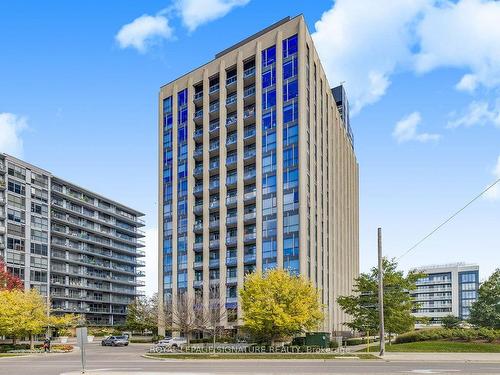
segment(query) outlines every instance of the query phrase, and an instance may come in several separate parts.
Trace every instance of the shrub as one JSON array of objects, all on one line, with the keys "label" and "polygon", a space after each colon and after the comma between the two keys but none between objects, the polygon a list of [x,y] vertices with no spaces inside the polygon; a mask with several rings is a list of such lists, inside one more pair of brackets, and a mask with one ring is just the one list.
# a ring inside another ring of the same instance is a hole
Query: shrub
[{"label": "shrub", "polygon": [[395,343],[404,343],[422,341],[449,340],[471,341],[478,340],[484,340],[490,342],[500,340],[500,330],[496,330],[485,328],[477,329],[455,328],[450,329],[442,328],[438,328],[434,329],[429,329],[417,331],[413,331],[400,335],[396,338]]}]

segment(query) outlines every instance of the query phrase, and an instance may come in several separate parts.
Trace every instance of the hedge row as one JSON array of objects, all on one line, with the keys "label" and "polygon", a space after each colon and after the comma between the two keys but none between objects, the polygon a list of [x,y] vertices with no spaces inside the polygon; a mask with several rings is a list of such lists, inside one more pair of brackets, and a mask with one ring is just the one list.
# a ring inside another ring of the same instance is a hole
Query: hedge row
[{"label": "hedge row", "polygon": [[410,332],[397,336],[395,343],[404,343],[421,341],[444,340],[456,340],[467,341],[484,340],[489,342],[500,341],[500,330],[484,328],[475,329],[459,328],[445,329],[447,328],[437,328],[435,329],[427,329]]}]

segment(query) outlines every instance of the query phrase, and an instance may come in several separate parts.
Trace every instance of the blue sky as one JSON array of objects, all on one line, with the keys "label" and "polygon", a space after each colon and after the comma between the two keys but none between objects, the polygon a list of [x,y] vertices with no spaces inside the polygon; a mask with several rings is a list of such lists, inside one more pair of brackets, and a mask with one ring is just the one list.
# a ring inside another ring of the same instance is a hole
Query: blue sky
[{"label": "blue sky", "polygon": [[[117,2],[88,1],[80,2],[0,2],[0,150],[17,155],[58,175],[145,212],[148,225],[148,292],[156,289],[155,272],[157,116],[157,93],[161,85],[213,58],[214,54],[286,16],[303,13],[314,38],[332,86],[345,80],[354,114],[351,119],[360,169],[361,237],[361,269],[366,270],[376,262],[376,226],[383,226],[385,254],[397,257],[494,180],[500,177],[500,46],[500,4],[492,1],[468,0],[454,1],[411,0],[381,4],[368,0],[330,1],[192,0],[139,2],[130,0]],[[500,189],[492,190],[488,197],[480,199],[448,225],[400,261],[404,269],[419,265],[462,261],[480,263],[482,279],[499,266]]]}]

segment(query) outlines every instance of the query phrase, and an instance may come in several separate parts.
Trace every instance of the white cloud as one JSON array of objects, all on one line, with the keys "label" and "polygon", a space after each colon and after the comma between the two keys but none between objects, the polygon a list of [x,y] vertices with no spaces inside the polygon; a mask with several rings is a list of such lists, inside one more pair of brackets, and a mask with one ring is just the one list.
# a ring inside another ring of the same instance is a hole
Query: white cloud
[{"label": "white cloud", "polygon": [[411,141],[426,142],[439,140],[440,136],[439,134],[419,133],[417,129],[422,120],[419,112],[414,112],[409,115],[403,118],[397,122],[395,128],[393,132],[393,136],[399,144],[400,143]]},{"label": "white cloud", "polygon": [[146,233],[145,242],[145,251],[146,255],[145,259],[146,265],[144,270],[146,275],[145,280],[146,287],[145,288],[146,295],[150,296],[157,292],[158,288],[158,232],[156,227],[150,227],[145,229],[145,235]]},{"label": "white cloud", "polygon": [[488,102],[480,101],[472,101],[469,105],[465,112],[461,116],[453,115],[454,118],[448,122],[448,128],[467,127],[471,127],[477,125],[483,125],[491,123],[500,128],[500,100],[494,106],[490,106]]},{"label": "white cloud", "polygon": [[162,40],[171,38],[174,30],[170,27],[168,19],[162,15],[151,16],[146,14],[137,18],[130,23],[123,26],[121,28],[115,37],[121,48],[126,48],[131,47],[136,49],[142,53],[146,52],[149,47],[158,43]]},{"label": "white cloud", "polygon": [[176,7],[180,14],[183,23],[190,31],[194,31],[199,26],[203,24],[225,16],[228,13],[235,7],[246,5],[250,0],[178,0],[176,6]]},{"label": "white cloud", "polygon": [[500,2],[489,0],[400,0],[396,1],[350,0],[338,0],[333,3],[332,8],[325,12],[315,26],[315,31],[312,35],[331,85],[345,81],[354,114],[365,106],[374,103],[384,96],[391,83],[391,76],[399,72],[410,72],[425,73],[438,68],[450,67],[465,70],[464,74],[455,87],[460,90],[472,92],[481,85],[491,89],[500,85]]},{"label": "white cloud", "polygon": [[0,113],[0,152],[7,153],[21,158],[23,154],[23,142],[21,136],[22,131],[27,128],[27,123],[26,118],[10,113]]},{"label": "white cloud", "polygon": [[[498,182],[497,184],[490,189],[485,193],[485,198],[489,199],[490,200],[496,200],[500,199],[500,187]],[[499,179],[500,179],[500,155],[497,160],[497,164],[496,165],[492,171],[495,181]]]},{"label": "white cloud", "polygon": [[413,22],[418,14],[426,7],[428,0],[385,1],[384,4],[371,0],[337,0],[332,8],[323,14],[321,18],[315,25],[316,30],[312,35],[331,85],[336,86],[340,81],[345,81],[354,114],[367,104],[371,104],[379,100],[385,93],[390,84],[390,77],[400,65],[411,65],[412,54],[411,47],[414,43]]},{"label": "white cloud", "polygon": [[463,68],[469,71],[461,79],[456,86],[458,90],[473,91],[480,85],[487,87],[497,87],[500,83],[500,2],[480,0],[462,0],[457,2],[445,1],[438,1],[435,6],[428,8],[418,28],[418,33],[420,41],[420,51],[416,57],[416,69],[421,72],[426,72],[436,68],[447,67]]}]

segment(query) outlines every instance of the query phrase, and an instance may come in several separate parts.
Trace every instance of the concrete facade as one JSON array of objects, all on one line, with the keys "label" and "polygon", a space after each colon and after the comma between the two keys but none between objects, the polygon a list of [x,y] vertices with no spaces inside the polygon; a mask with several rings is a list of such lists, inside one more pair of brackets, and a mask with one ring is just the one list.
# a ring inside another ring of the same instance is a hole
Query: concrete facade
[{"label": "concrete facade", "polygon": [[[214,60],[161,87],[159,97],[159,270],[159,295],[162,303],[175,305],[177,297],[184,293],[206,305],[214,298],[222,302],[231,314],[220,323],[229,328],[241,325],[242,311],[236,294],[243,285],[245,273],[273,268],[283,268],[306,277],[319,289],[326,316],[322,329],[329,332],[346,330],[343,323],[347,320],[336,303],[337,296],[351,294],[354,279],[359,273],[359,216],[358,169],[348,117],[344,122],[338,108],[345,108],[348,104],[336,102],[303,17],[285,19],[217,54]],[[219,297],[209,296],[211,285],[219,286]]]},{"label": "concrete facade", "polygon": [[89,325],[118,325],[124,322],[126,314],[126,306],[139,294],[138,287],[145,284],[139,278],[145,274],[138,269],[146,264],[138,258],[146,256],[144,251],[139,249],[145,245],[140,238],[145,236],[139,228],[145,224],[141,219],[142,213],[54,176],[49,172],[5,154],[0,154],[0,255],[4,260],[9,271],[23,279],[26,290],[36,288],[46,297],[53,313],[69,313],[84,314]]},{"label": "concrete facade", "polygon": [[[426,266],[420,267],[415,270],[427,275],[416,282],[417,287],[416,291],[412,293],[416,306],[413,312],[414,316],[419,317],[426,317],[431,319],[430,325],[440,325],[442,318],[448,315],[453,315],[466,320],[469,316],[471,304],[477,300],[477,295],[479,287],[479,266],[475,264],[454,263],[453,264]],[[418,324],[417,327],[422,327],[422,324]]]}]

